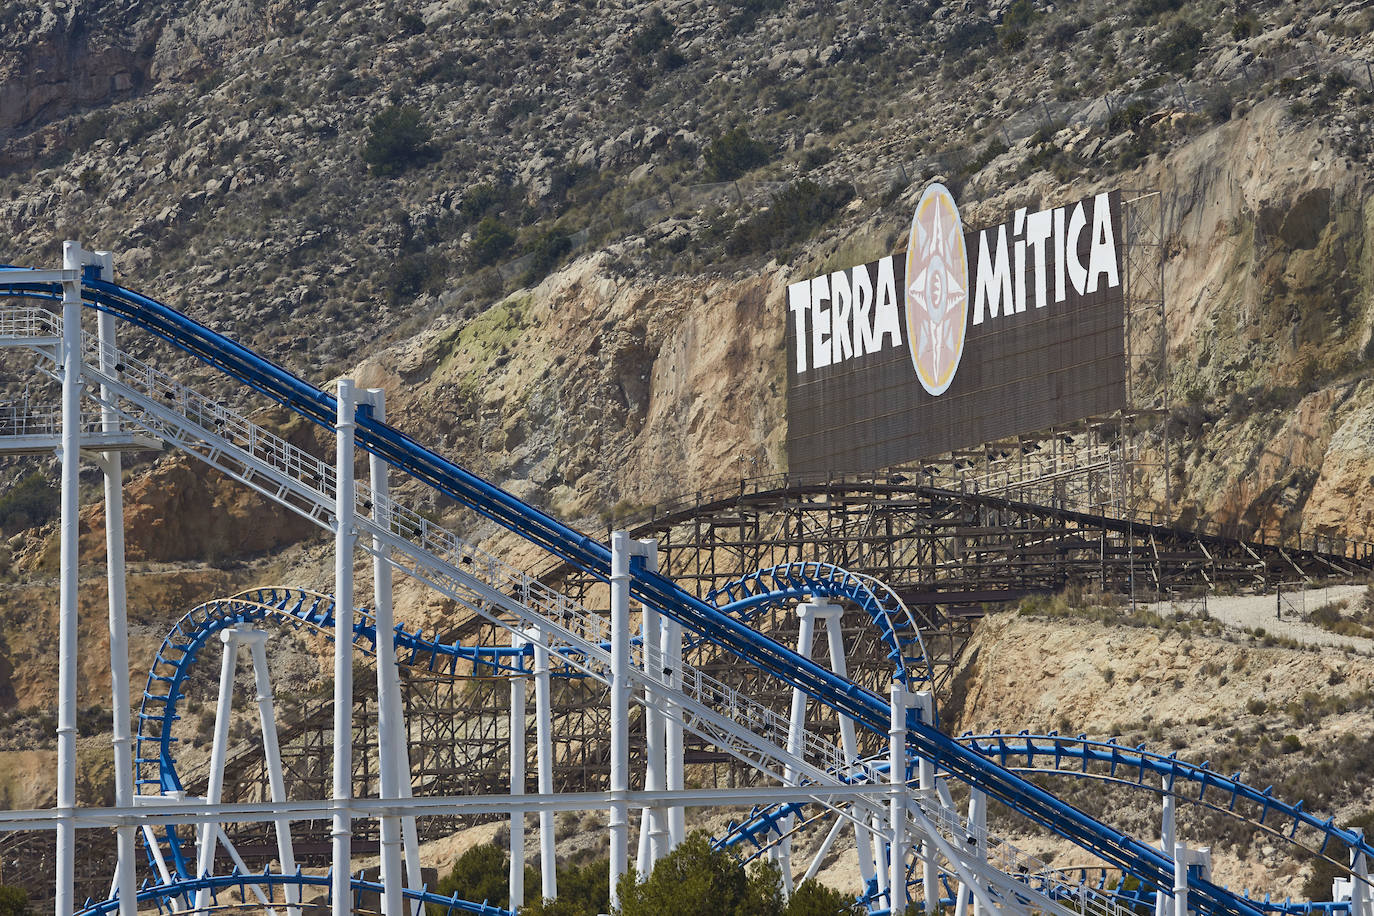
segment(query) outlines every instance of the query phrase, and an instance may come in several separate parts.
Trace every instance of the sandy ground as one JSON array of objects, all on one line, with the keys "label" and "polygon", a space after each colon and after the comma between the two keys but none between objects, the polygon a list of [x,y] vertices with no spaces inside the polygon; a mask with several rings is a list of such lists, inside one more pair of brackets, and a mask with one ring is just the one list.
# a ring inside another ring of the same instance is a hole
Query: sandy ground
[{"label": "sandy ground", "polygon": [[1263,628],[1266,632],[1311,646],[1349,647],[1365,652],[1374,652],[1374,639],[1342,636],[1320,628],[1302,619],[1313,610],[1327,603],[1346,601],[1352,606],[1365,594],[1366,586],[1342,585],[1259,595],[1222,597],[1210,596],[1205,599],[1153,603],[1142,605],[1145,609],[1164,616],[1179,613],[1197,614],[1205,611],[1208,616],[1232,628],[1248,630]]}]

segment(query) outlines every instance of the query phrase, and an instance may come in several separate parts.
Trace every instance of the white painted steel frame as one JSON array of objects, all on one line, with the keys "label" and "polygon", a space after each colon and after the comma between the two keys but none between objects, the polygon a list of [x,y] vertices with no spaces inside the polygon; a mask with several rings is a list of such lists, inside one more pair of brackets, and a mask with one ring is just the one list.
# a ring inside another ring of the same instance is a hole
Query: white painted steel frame
[{"label": "white painted steel frame", "polygon": [[[489,557],[481,555],[483,570],[525,601],[516,601],[423,548],[417,551],[408,538],[398,537],[393,528],[449,548],[443,552],[472,564],[478,553],[424,522],[411,529],[399,528],[389,519],[385,529],[373,524],[374,539],[388,549],[400,549],[414,564],[393,563],[504,627],[512,624],[495,618],[483,604],[482,598],[516,615],[524,623],[535,621],[548,627],[544,638],[582,651],[586,660],[570,659],[574,666],[597,677],[608,662],[600,639],[593,643],[586,637],[605,628],[604,622],[567,599]],[[235,416],[249,431],[248,453],[194,423],[185,415],[195,399],[202,408],[208,401],[159,373],[148,372],[146,379],[169,389],[177,411],[121,385],[111,385],[135,405],[136,415],[120,409],[121,414],[302,514],[322,523],[330,516],[323,504],[329,475],[316,474],[309,485],[268,465],[264,474],[254,445],[261,442],[285,460],[288,468],[304,471],[318,463]],[[768,738],[782,734],[780,718],[697,672],[683,673],[684,701],[679,711],[685,724],[767,773],[781,761],[785,769],[790,756]],[[805,749],[827,760],[834,752],[808,734]],[[222,428],[233,415],[220,404],[210,410]],[[719,715],[709,704],[718,704],[740,715],[742,722]],[[825,769],[807,764],[808,778],[830,779]],[[532,596],[550,604],[542,611],[531,611],[526,603]],[[542,615],[561,610],[565,626]],[[1014,894],[1040,896],[1018,884]],[[391,504],[393,516],[406,513]],[[638,679],[632,669],[625,680]],[[234,456],[236,468],[224,457]],[[157,419],[148,426],[148,414]],[[297,501],[282,498],[291,493]],[[917,809],[918,820],[927,821]],[[642,650],[654,653],[658,646]]]}]

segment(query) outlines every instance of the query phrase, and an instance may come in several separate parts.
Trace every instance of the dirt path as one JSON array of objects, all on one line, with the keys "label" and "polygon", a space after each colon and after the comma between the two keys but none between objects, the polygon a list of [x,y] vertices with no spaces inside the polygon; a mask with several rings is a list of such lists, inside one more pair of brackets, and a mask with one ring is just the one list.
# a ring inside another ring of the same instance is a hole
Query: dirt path
[{"label": "dirt path", "polygon": [[[1312,646],[1350,647],[1360,651],[1374,653],[1374,640],[1335,634],[1307,622],[1304,618],[1315,609],[1329,603],[1343,601],[1352,606],[1364,596],[1366,585],[1342,585],[1323,588],[1248,596],[1206,597],[1205,608],[1207,615],[1229,627],[1245,630],[1263,628],[1266,632]],[[1179,613],[1200,613],[1204,608],[1202,601],[1183,600],[1172,602],[1160,602],[1143,605],[1145,609],[1163,616]]]}]

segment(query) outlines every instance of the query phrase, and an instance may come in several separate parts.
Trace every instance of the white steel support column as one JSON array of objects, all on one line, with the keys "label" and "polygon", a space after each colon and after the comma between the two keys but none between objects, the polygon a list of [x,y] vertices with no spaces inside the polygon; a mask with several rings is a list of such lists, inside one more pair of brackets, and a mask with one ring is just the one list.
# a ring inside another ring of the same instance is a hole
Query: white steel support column
[{"label": "white steel support column", "polygon": [[[104,486],[109,624],[108,628],[112,686],[112,738],[115,772],[115,802],[118,807],[132,806],[134,794],[129,674],[123,502],[122,497],[122,456],[117,450],[103,453],[101,464]],[[135,916],[137,911],[136,854],[136,827],[116,828],[117,858],[116,884],[121,916]],[[97,319],[100,370],[107,375],[115,374],[113,351],[116,345],[114,317],[101,311]],[[102,384],[102,431],[117,432],[120,427],[118,415],[109,405],[114,395]],[[109,251],[94,253],[102,280],[113,281],[113,258]]]},{"label": "white steel support column", "polygon": [[[510,706],[509,729],[510,751],[510,788],[512,796],[524,795],[526,790],[526,684],[523,677],[511,677],[510,682]],[[510,817],[509,864],[509,909],[514,912],[524,905],[524,875],[525,813],[521,810],[513,810]],[[520,634],[512,634],[511,643],[513,648],[523,648],[528,642]]]},{"label": "white steel support column", "polygon": [[[81,283],[79,279],[63,281],[62,318],[62,409],[60,505],[59,654],[58,712],[56,733],[57,749],[57,781],[56,802],[60,817],[57,829],[55,916],[70,916],[74,911],[75,806],[78,602],[79,471],[81,371]],[[79,270],[82,266],[82,249],[77,241],[63,243],[63,270]]]},{"label": "white steel support column", "polygon": [[[1371,907],[1371,893],[1368,881],[1369,876],[1367,856],[1355,849],[1351,855],[1351,867],[1352,879],[1351,883],[1350,916],[1374,916],[1374,907]],[[1355,831],[1363,841],[1364,836],[1362,831],[1356,827]]]},{"label": "white steel support column", "polygon": [[886,894],[887,892],[890,869],[884,867],[883,848],[883,839],[887,832],[883,819],[879,813],[873,812],[873,822],[869,832],[871,855],[872,859],[875,864],[874,878],[879,894]]},{"label": "white steel support column", "polygon": [[[926,914],[933,914],[937,911],[939,902],[938,873],[936,852],[931,843],[927,840],[922,842],[920,852],[923,870],[923,886]],[[927,691],[923,691],[908,695],[909,702],[919,711],[921,720],[927,724],[934,725],[934,695]],[[933,797],[936,791],[935,770],[933,762],[922,755],[918,761],[919,788],[929,797]]]},{"label": "white steel support column", "polygon": [[[231,629],[220,632],[220,640],[224,645],[207,790],[205,800],[207,805],[213,806],[221,803],[227,747],[232,710],[232,700],[239,632]],[[212,875],[220,824],[212,820],[201,825],[197,854],[197,878]],[[210,889],[206,888],[197,893],[195,908],[197,912],[207,912],[211,897]]]},{"label": "white steel support column", "polygon": [[332,873],[331,887],[333,916],[348,916],[351,912],[351,819],[347,804],[352,798],[352,720],[353,672],[352,668],[354,600],[353,591],[353,552],[356,538],[354,517],[355,503],[354,469],[355,391],[352,379],[340,379],[337,388],[335,519],[335,624],[333,760]]},{"label": "white steel support column", "polygon": [[[830,653],[832,671],[847,679],[847,655],[843,644],[842,613],[835,613],[824,618],[828,649]],[[856,853],[861,877],[866,887],[875,876],[875,867],[873,855],[873,840],[862,818],[855,820]],[[841,744],[847,763],[852,764],[859,758],[854,721],[845,716],[839,716]]]},{"label": "white steel support column", "polygon": [[[671,793],[685,790],[684,757],[684,731],[681,706],[669,700],[665,705],[666,730],[665,741],[667,764],[667,788]],[[676,622],[665,617],[662,621],[662,653],[665,667],[664,676],[665,682],[673,693],[681,691],[683,684],[682,671],[682,626]],[[669,838],[669,852],[685,840],[685,809],[680,805],[671,805],[667,810]]]},{"label": "white steel support column", "polygon": [[[406,732],[401,704],[395,650],[395,626],[392,595],[392,570],[385,544],[374,535],[373,548],[374,605],[376,640],[376,667],[378,706],[378,757],[381,797],[388,800],[400,799],[402,773],[408,782],[409,773]],[[385,814],[380,820],[380,847],[383,914],[387,916],[404,916],[402,869],[402,834],[401,817]],[[375,506],[390,494],[386,462],[374,454],[369,456],[369,482]],[[384,390],[368,388],[360,399],[376,420],[385,422]],[[412,883],[417,879],[416,865],[410,865]]]},{"label": "white steel support column", "polygon": [[[793,759],[800,758],[804,754],[805,717],[808,697],[804,691],[794,688],[792,693],[787,744],[788,755]],[[811,660],[816,621],[830,605],[822,600],[815,602],[806,602],[799,604],[796,610],[799,621],[799,628],[796,650],[804,659]],[[789,815],[780,825],[783,837],[777,848],[778,852],[777,858],[781,873],[784,894],[790,896],[793,889],[793,878],[791,864],[791,843],[790,832],[795,818]],[[799,775],[795,766],[790,763],[784,768],[784,785],[795,786],[799,781]]]},{"label": "white steel support column", "polygon": [[[552,768],[553,769],[550,656],[545,644],[546,635],[541,627],[531,633],[533,640],[536,705],[537,777],[539,793],[550,796],[553,791]],[[550,899],[557,897],[555,819],[553,810],[543,807],[539,813],[541,891],[543,898]]]},{"label": "white steel support column", "polygon": [[889,912],[894,916],[901,916],[906,910],[905,860],[906,856],[905,813],[906,737],[907,691],[900,681],[894,681],[890,687],[889,780],[892,786],[889,807],[889,853],[888,864]]},{"label": "white steel support column", "polygon": [[610,785],[612,800],[609,811],[609,867],[610,903],[613,910],[619,906],[617,884],[628,869],[628,806],[625,797],[628,790],[628,738],[630,681],[629,622],[629,588],[630,538],[626,531],[615,531],[612,536],[612,553],[610,591],[611,615],[611,656],[610,713],[611,742]]},{"label": "white steel support column", "polygon": [[[968,807],[968,832],[965,846],[968,854],[977,856],[981,859],[986,859],[986,813],[987,807],[986,794],[973,788],[970,792]],[[972,889],[961,880],[958,885],[958,893],[955,916],[967,916],[971,897],[973,916],[981,916],[981,905],[977,897],[972,895]]]},{"label": "white steel support column", "polygon": [[[239,641],[249,646],[254,671],[255,689],[271,798],[274,805],[287,802],[274,706],[274,697],[270,681],[265,645],[268,635],[265,631],[251,631],[239,636]],[[295,874],[296,868],[289,816],[281,816],[275,822],[279,862],[283,875]],[[287,883],[283,888],[290,916],[300,916],[300,886]]]},{"label": "white steel support column", "polygon": [[1188,847],[1184,844],[1176,842],[1173,847],[1173,855],[1175,868],[1174,885],[1174,899],[1173,903],[1175,916],[1187,916],[1188,912],[1189,868],[1190,859]]},{"label": "white steel support column", "polygon": [[[646,687],[646,790],[661,791],[667,788],[667,718],[665,714],[666,697],[663,692],[652,687]],[[642,655],[649,684],[665,684],[662,650],[664,619],[657,611],[646,606],[642,611]],[[661,805],[647,808],[648,845],[648,862],[642,873],[647,876],[655,865],[669,850],[669,829],[667,808]],[[644,569],[657,572],[657,543],[651,539],[637,541],[636,554],[644,558]]]},{"label": "white steel support column", "polygon": [[[1169,776],[1164,776],[1163,783],[1161,826],[1161,848],[1166,855],[1172,857],[1176,839],[1175,818],[1175,797],[1172,793]],[[1166,888],[1159,888],[1156,895],[1155,916],[1173,916],[1174,908],[1173,899]]]}]

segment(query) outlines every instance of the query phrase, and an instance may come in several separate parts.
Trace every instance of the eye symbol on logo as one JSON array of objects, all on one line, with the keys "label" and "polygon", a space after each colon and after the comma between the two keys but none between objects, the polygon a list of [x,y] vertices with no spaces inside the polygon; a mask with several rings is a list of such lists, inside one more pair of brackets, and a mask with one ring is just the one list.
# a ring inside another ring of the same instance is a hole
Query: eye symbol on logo
[{"label": "eye symbol on logo", "polygon": [[967,324],[968,300],[968,261],[960,217],[952,196],[942,184],[932,184],[923,192],[912,221],[906,260],[905,307],[908,343],[914,368],[924,389],[934,397],[942,394],[950,386],[962,356]]}]

